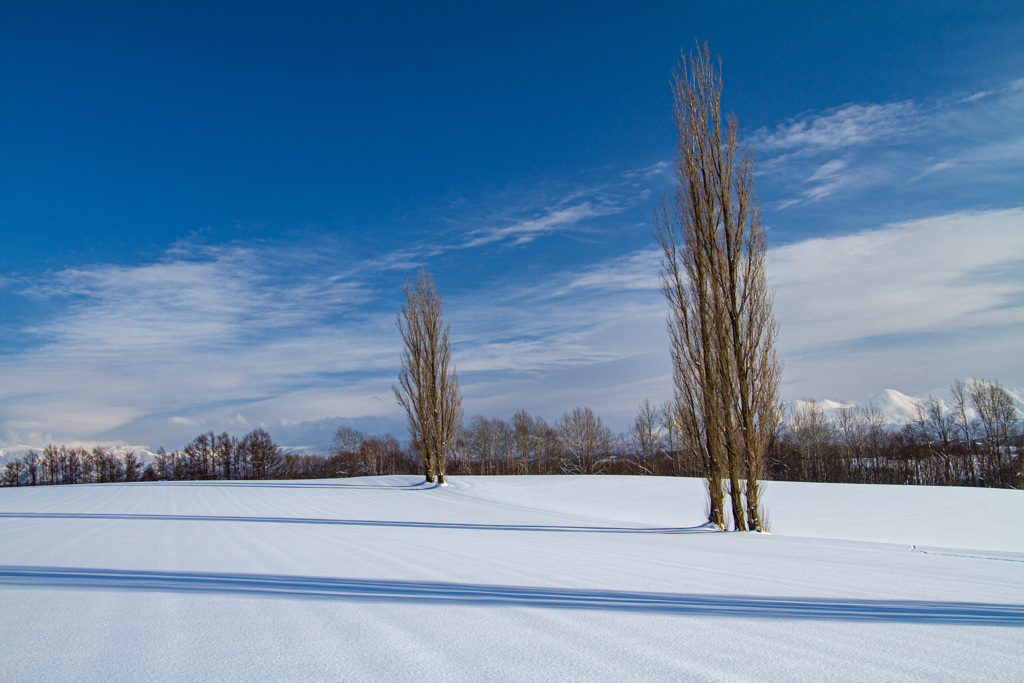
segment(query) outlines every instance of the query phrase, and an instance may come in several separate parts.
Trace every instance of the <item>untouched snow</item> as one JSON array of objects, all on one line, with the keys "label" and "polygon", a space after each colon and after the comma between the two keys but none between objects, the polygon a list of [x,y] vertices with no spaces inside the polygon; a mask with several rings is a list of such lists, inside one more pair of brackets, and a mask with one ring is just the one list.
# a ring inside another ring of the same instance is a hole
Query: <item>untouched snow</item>
[{"label": "untouched snow", "polygon": [[702,531],[704,492],[699,479],[593,477],[456,477],[448,488],[427,488],[412,476],[288,482],[192,482],[1,489],[0,499],[0,680],[174,680],[187,681],[318,680],[986,680],[1017,680],[1024,662],[1024,493],[1008,490],[811,484],[768,482],[766,492],[772,535]]}]

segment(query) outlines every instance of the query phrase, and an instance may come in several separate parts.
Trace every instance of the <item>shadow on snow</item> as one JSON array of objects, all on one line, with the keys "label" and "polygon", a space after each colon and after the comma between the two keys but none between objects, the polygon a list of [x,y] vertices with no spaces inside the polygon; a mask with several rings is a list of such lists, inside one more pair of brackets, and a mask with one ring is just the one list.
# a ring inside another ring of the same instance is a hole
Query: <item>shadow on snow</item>
[{"label": "shadow on snow", "polygon": [[631,527],[496,524],[428,522],[389,520],[374,520],[279,517],[196,515],[92,513],[0,512],[0,518],[106,520],[212,522],[244,522],[380,527],[494,531],[580,532],[587,533],[658,533],[663,534],[712,533],[716,531],[705,525],[698,527]]},{"label": "shadow on snow", "polygon": [[[219,487],[238,488],[255,488],[266,489],[270,488],[335,489],[386,489],[396,491],[421,491],[439,488],[439,483],[427,483],[421,479],[415,482],[401,481],[397,483],[325,483],[334,480],[318,479],[286,480],[200,480],[156,481],[129,482],[131,486],[174,487],[192,487],[215,488]],[[92,484],[78,484],[75,486],[110,486],[111,484],[90,483]]]},{"label": "shadow on snow", "polygon": [[900,600],[873,600],[686,594],[486,585],[421,581],[372,580],[274,575],[146,571],[20,566],[0,566],[0,586],[33,588],[137,591],[378,602],[625,611],[684,616],[913,623],[1024,627],[1024,605]]}]

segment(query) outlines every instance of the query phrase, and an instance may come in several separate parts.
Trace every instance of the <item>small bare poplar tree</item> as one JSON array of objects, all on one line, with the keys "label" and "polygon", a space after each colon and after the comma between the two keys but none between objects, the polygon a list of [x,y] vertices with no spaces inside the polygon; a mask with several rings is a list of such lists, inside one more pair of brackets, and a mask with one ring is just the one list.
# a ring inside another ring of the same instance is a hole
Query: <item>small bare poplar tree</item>
[{"label": "small bare poplar tree", "polygon": [[600,459],[607,456],[611,449],[613,437],[610,429],[605,426],[601,418],[588,407],[578,407],[571,411],[564,413],[556,427],[559,443],[562,449],[560,465],[564,474],[596,474],[600,468]]},{"label": "small bare poplar tree", "polygon": [[689,56],[684,55],[673,81],[678,142],[675,166],[677,188],[671,204],[665,199],[655,213],[655,236],[662,249],[662,289],[670,305],[669,328],[674,374],[675,396],[686,446],[703,460],[710,500],[709,522],[725,527],[724,481],[728,479],[734,528],[762,530],[759,496],[767,442],[778,420],[777,398],[781,367],[774,348],[777,329],[772,310],[773,294],[765,280],[766,239],[753,184],[754,161],[752,151],[738,140],[738,123],[733,115],[723,120],[720,105],[722,82],[705,45]]},{"label": "small bare poplar tree", "polygon": [[629,434],[632,447],[633,458],[632,464],[638,474],[652,474],[650,467],[654,463],[654,459],[663,449],[664,445],[661,430],[659,411],[647,398],[640,405]]},{"label": "small bare poplar tree", "polygon": [[443,323],[441,316],[441,297],[428,271],[420,270],[415,285],[407,281],[404,289],[407,302],[397,315],[397,323],[404,345],[398,386],[392,386],[398,402],[406,411],[412,445],[423,461],[426,481],[445,483],[446,459],[456,446],[463,420],[462,398],[454,365],[451,361],[449,326]]}]

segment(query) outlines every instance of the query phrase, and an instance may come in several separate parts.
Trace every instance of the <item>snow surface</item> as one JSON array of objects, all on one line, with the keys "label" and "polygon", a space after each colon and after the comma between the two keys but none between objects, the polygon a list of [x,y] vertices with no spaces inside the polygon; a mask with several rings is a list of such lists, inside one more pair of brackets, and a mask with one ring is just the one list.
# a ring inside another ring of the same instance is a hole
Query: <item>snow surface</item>
[{"label": "snow surface", "polygon": [[1018,680],[1024,664],[1024,492],[1005,490],[768,482],[765,493],[773,534],[722,533],[703,529],[705,496],[700,480],[650,477],[455,477],[449,487],[428,488],[413,476],[340,480],[118,484],[0,489],[0,679],[13,681],[490,680]]}]

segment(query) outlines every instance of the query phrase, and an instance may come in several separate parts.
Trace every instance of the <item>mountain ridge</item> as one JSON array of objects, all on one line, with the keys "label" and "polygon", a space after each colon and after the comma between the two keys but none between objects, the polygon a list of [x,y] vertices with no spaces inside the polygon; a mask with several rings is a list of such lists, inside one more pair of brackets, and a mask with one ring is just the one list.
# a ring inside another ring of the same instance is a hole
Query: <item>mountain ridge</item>
[{"label": "mountain ridge", "polygon": [[[383,417],[343,418],[337,417],[264,427],[286,453],[315,453],[326,454],[330,451],[333,434],[339,426],[346,425],[369,434],[398,433],[405,427],[400,422]],[[884,389],[865,402],[845,402],[832,399],[813,399],[831,419],[842,407],[875,406],[880,410],[888,426],[898,428],[914,419],[916,406],[921,405],[931,397],[938,398],[946,411],[951,404],[951,385],[928,392],[925,396],[912,396],[895,389]],[[71,442],[67,446],[80,446],[89,450],[98,445],[119,455],[133,449],[145,465],[151,462],[158,449],[151,446],[100,443],[96,442]],[[6,444],[0,446],[0,463],[19,457],[31,450],[41,452],[46,445]],[[1020,417],[1024,418],[1024,388],[1003,386],[1012,399]],[[809,399],[784,401],[790,414],[810,403]],[[962,381],[967,385],[979,380],[968,378]],[[968,409],[968,416],[975,417],[973,410]]]}]

